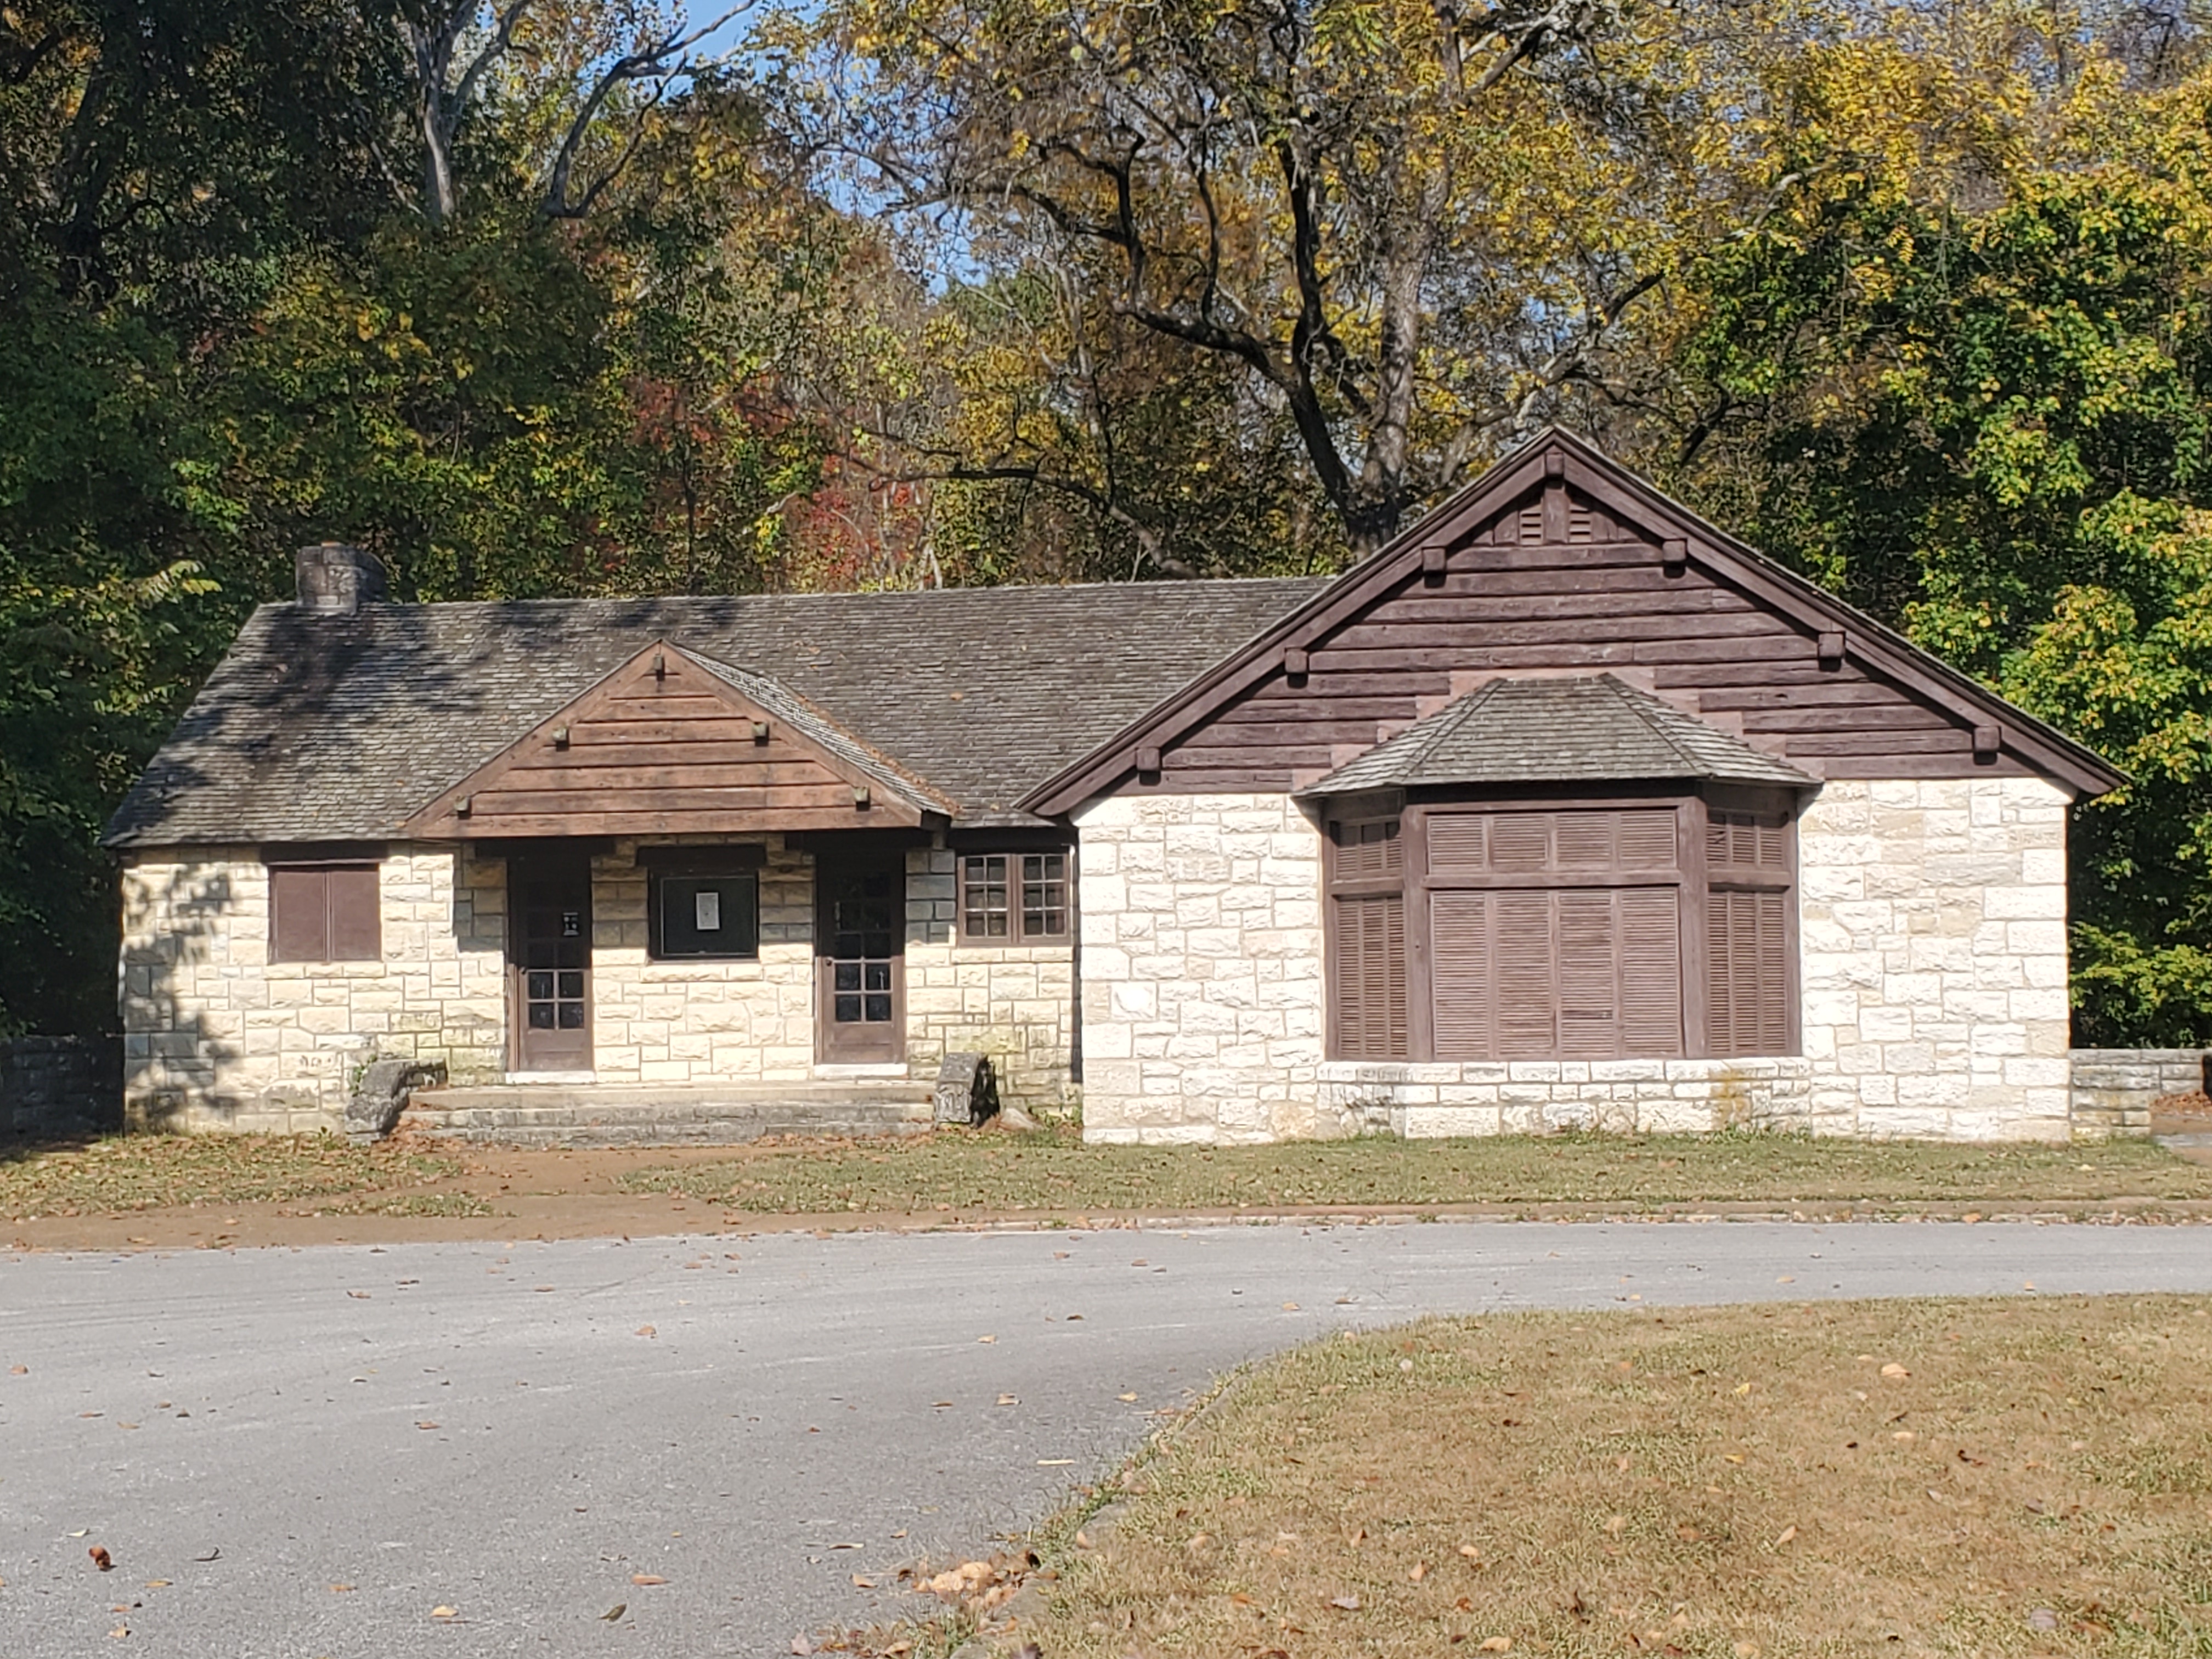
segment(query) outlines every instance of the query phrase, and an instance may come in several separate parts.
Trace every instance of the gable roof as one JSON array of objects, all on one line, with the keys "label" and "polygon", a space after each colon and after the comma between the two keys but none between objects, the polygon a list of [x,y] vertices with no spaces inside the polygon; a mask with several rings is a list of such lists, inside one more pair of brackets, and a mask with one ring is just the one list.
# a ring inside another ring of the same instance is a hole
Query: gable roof
[{"label": "gable roof", "polygon": [[311,613],[289,603],[260,606],[112,818],[105,839],[115,848],[388,838],[443,789],[501,754],[653,641],[665,640],[703,660],[775,684],[951,804],[961,824],[1036,823],[1015,800],[1327,585],[1316,578],[958,589],[872,593],[365,605],[353,614]]},{"label": "gable roof", "polygon": [[2124,781],[2103,758],[1916,647],[1901,635],[1712,526],[1573,434],[1550,428],[1338,580],[1026,796],[1018,805],[1040,815],[1056,816],[1119,787],[1136,774],[1139,750],[1164,750],[1272,677],[1286,672],[1291,656],[1322,642],[1419,575],[1516,500],[1551,482],[1564,482],[1646,533],[1669,557],[1695,567],[1809,636],[1831,636],[1861,672],[1894,684],[1966,725],[1993,728],[2002,750],[2027,768],[2083,795],[2101,793]]},{"label": "gable roof", "polygon": [[614,835],[909,826],[949,818],[954,805],[771,680],[657,641],[550,715],[500,755],[451,784],[402,826],[403,834],[432,839],[476,839],[571,834]]},{"label": "gable roof", "polygon": [[1697,779],[1809,787],[1816,781],[1793,765],[1765,754],[1608,674],[1535,679],[1495,678],[1303,790],[1301,795],[1339,794],[1378,788],[1470,784]]}]

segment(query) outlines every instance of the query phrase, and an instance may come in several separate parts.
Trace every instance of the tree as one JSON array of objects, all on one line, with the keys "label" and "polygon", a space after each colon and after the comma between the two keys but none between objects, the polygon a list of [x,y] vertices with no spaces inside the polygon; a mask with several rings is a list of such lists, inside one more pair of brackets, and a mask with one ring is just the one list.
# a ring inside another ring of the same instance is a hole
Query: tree
[{"label": "tree", "polygon": [[1289,422],[1319,490],[1356,551],[1374,547],[1583,373],[1628,306],[1658,280],[1653,173],[1640,149],[1658,111],[1641,108],[1673,59],[1626,32],[1613,0],[1513,0],[1469,7],[1422,0],[1110,0],[1080,7],[956,0],[846,0],[824,10],[819,37],[846,80],[827,96],[824,143],[901,214],[951,213],[958,257],[1037,272],[1080,272],[1085,307],[1121,329],[1145,331],[1255,386]]},{"label": "tree", "polygon": [[2033,142],[2004,154],[2005,166],[1904,171],[1808,152],[1807,179],[1763,225],[1700,264],[1683,286],[1677,398],[1654,402],[1654,424],[1674,437],[1672,471],[1766,545],[2104,753],[2131,774],[2131,783],[2078,814],[2073,837],[2076,1035],[2087,1042],[2197,1044],[2212,1038],[2212,320],[2203,280],[2212,257],[2212,147],[2203,123],[2212,79],[2166,54],[2154,61],[2074,36],[2065,79],[2041,76],[2033,52],[1993,82]]}]

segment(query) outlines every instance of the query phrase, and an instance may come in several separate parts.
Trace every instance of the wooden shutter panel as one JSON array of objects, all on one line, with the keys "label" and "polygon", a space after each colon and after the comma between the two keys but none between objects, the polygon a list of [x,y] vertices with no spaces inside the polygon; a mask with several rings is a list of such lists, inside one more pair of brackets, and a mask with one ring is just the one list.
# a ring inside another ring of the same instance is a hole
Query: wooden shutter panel
[{"label": "wooden shutter panel", "polygon": [[319,868],[270,868],[270,956],[276,962],[317,962],[329,960],[327,915],[328,872]]},{"label": "wooden shutter panel", "polygon": [[1638,1057],[1675,1057],[1684,1052],[1680,959],[1680,918],[1678,890],[1672,888],[1624,889],[1620,895],[1620,1054]]},{"label": "wooden shutter panel", "polygon": [[1708,897],[1708,1023],[1710,1048],[1717,1054],[1778,1054],[1788,1051],[1787,893],[1771,891],[1713,891]]},{"label": "wooden shutter panel", "polygon": [[1566,889],[1554,894],[1556,906],[1558,1054],[1564,1058],[1602,1058],[1619,1053],[1619,971],[1614,893],[1606,889]]},{"label": "wooden shutter panel", "polygon": [[1554,1053],[1556,1023],[1552,894],[1544,890],[1508,890],[1492,895],[1494,921],[1495,1056],[1501,1059],[1547,1058]]},{"label": "wooden shutter panel", "polygon": [[381,957],[379,870],[375,866],[334,868],[327,872],[327,961],[377,960]]},{"label": "wooden shutter panel", "polygon": [[1432,1029],[1435,1056],[1440,1060],[1485,1060],[1493,1057],[1492,895],[1479,891],[1446,891],[1431,894],[1430,948]]},{"label": "wooden shutter panel", "polygon": [[1400,1059],[1407,1054],[1406,948],[1403,896],[1394,894],[1341,897],[1335,900],[1336,950],[1334,994],[1340,1053],[1350,1059]]}]

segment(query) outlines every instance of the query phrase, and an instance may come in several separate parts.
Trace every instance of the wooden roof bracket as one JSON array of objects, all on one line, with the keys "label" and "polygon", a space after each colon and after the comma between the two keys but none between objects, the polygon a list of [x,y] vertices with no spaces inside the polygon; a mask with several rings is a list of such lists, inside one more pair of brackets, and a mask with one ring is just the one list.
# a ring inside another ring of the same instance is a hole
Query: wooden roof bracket
[{"label": "wooden roof bracket", "polygon": [[1682,538],[1668,538],[1662,541],[1661,549],[1662,574],[1669,579],[1682,577],[1686,572],[1688,554],[1686,539]]},{"label": "wooden roof bracket", "polygon": [[1845,658],[1847,644],[1845,633],[1841,630],[1822,630],[1817,634],[1816,645],[1818,665],[1823,672],[1836,672],[1842,668]]}]

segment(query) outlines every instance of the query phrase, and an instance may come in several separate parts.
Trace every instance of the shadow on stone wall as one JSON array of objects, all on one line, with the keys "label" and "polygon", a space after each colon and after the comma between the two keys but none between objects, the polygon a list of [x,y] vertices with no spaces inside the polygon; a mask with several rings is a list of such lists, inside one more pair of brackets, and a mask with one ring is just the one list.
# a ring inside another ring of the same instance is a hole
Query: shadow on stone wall
[{"label": "shadow on stone wall", "polygon": [[118,1098],[118,1127],[135,1132],[166,1132],[224,1125],[249,1103],[224,1074],[245,1058],[240,1044],[210,1030],[205,1012],[195,1006],[187,1012],[184,969],[206,963],[211,928],[235,903],[228,872],[181,866],[172,869],[161,884],[141,892],[142,916],[126,916],[122,987],[125,1033],[121,1040]]},{"label": "shadow on stone wall", "polygon": [[118,1130],[122,1126],[122,1042],[117,1036],[31,1036],[0,1043],[0,1158],[26,1156],[23,1149],[82,1141]]}]

